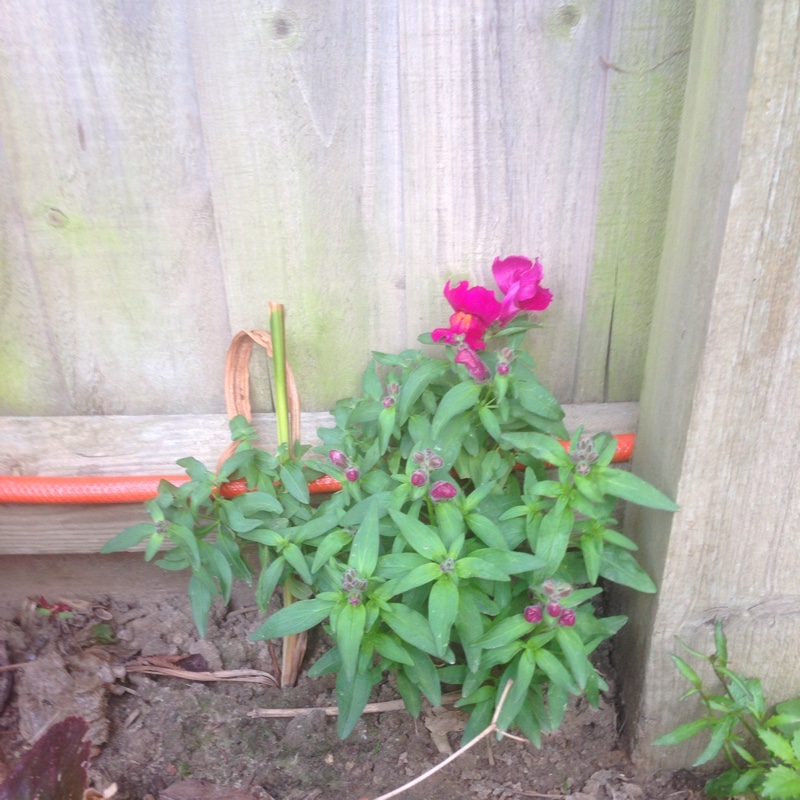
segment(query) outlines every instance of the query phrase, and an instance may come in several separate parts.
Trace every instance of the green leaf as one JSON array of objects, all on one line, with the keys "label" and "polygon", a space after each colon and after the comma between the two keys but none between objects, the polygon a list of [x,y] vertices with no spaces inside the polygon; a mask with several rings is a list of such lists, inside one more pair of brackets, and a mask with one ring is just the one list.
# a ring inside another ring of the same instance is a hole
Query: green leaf
[{"label": "green leaf", "polygon": [[523,636],[531,632],[533,625],[525,620],[522,614],[518,614],[503,620],[496,624],[474,643],[486,649],[497,648],[518,640]]},{"label": "green leaf", "polygon": [[603,546],[594,536],[588,535],[582,535],[580,541],[580,547],[583,558],[588,580],[591,585],[597,583]]},{"label": "green leaf", "polygon": [[164,539],[164,535],[156,531],[157,532],[153,532],[147,545],[144,556],[145,561],[151,561],[159,551]]},{"label": "green leaf", "polygon": [[341,671],[338,675],[336,684],[337,702],[339,713],[337,719],[337,734],[340,739],[344,739],[352,732],[361,716],[370,696],[373,684],[369,672],[358,672],[352,681],[347,678],[345,672]]},{"label": "green leaf", "polygon": [[594,669],[586,654],[582,640],[573,628],[559,627],[556,632],[556,639],[560,646],[569,666],[576,683],[581,690],[585,689],[588,680]]},{"label": "green leaf", "polygon": [[455,570],[458,577],[467,579],[474,577],[490,580],[506,581],[510,580],[509,574],[500,567],[482,558],[474,557],[465,557],[457,560]]},{"label": "green leaf", "polygon": [[283,549],[282,554],[291,567],[293,567],[296,572],[303,581],[310,586],[314,581],[305,558],[299,547],[292,542]]},{"label": "green leaf", "polygon": [[[459,541],[463,543],[465,531],[465,526],[463,514],[456,504],[446,502],[435,505],[435,516],[442,540],[449,552],[453,545]],[[457,558],[457,554],[453,556],[451,552],[451,557]]]},{"label": "green leaf", "polygon": [[502,730],[507,730],[514,720],[526,697],[536,669],[536,661],[528,649],[522,651],[517,661],[516,668],[513,678],[514,682],[507,696],[498,718],[498,727]]},{"label": "green leaf", "polygon": [[557,656],[548,650],[540,649],[535,654],[536,663],[546,674],[552,683],[571,693],[578,694],[578,689],[574,682],[570,673]]},{"label": "green leaf", "polygon": [[291,496],[301,503],[308,504],[310,501],[308,486],[302,470],[297,464],[291,463],[281,465],[279,472],[281,482]]},{"label": "green leaf", "polygon": [[176,523],[170,523],[167,534],[172,541],[185,550],[192,563],[193,568],[199,567],[200,563],[200,556],[197,539],[192,531],[185,527]]},{"label": "green leaf", "polygon": [[279,514],[283,511],[283,507],[276,497],[266,492],[259,491],[257,492],[246,492],[230,501],[231,503],[243,516],[248,517],[256,513],[264,511]]},{"label": "green leaf", "polygon": [[432,655],[438,655],[438,651],[428,620],[421,614],[415,610],[401,604],[389,603],[389,608],[381,611],[381,616],[384,621],[402,640]]},{"label": "green leaf", "polygon": [[447,557],[447,550],[435,529],[414,518],[390,508],[389,512],[392,518],[399,528],[402,534],[411,547],[417,552],[432,561],[441,562]]},{"label": "green leaf", "polygon": [[471,513],[466,516],[465,520],[470,530],[488,547],[497,550],[509,550],[509,546],[499,527],[490,519],[482,515],[474,513]]},{"label": "green leaf", "polygon": [[366,368],[362,378],[362,390],[364,394],[371,399],[377,401],[381,401],[383,394],[383,390],[381,382],[377,374],[375,360],[371,360]]},{"label": "green leaf", "polygon": [[536,381],[516,381],[515,386],[515,394],[520,403],[526,410],[550,420],[559,421],[563,419],[564,413],[559,403],[548,390]]},{"label": "green leaf", "polygon": [[381,453],[385,452],[389,444],[394,429],[397,411],[395,406],[391,406],[382,408],[379,417],[379,424],[380,434],[379,449]]},{"label": "green leaf", "polygon": [[542,519],[539,529],[536,551],[536,556],[542,559],[545,563],[543,570],[547,575],[551,575],[558,570],[566,554],[574,524],[574,514],[563,498],[559,498],[556,504]]},{"label": "green leaf", "polygon": [[146,538],[155,532],[155,526],[151,523],[140,523],[127,528],[104,544],[101,549],[101,553],[106,554],[117,552],[137,545]]},{"label": "green leaf", "polygon": [[572,461],[563,446],[555,439],[550,436],[533,432],[522,432],[520,433],[505,433],[502,438],[502,443],[506,446],[518,451],[528,453],[541,460],[557,466],[572,466]]},{"label": "green leaf", "polygon": [[223,600],[226,604],[230,601],[233,579],[233,572],[230,564],[223,553],[214,546],[205,545],[204,550],[204,554],[208,558],[203,560],[211,573],[218,579]]},{"label": "green leaf", "polygon": [[549,716],[549,725],[551,730],[556,730],[560,727],[566,712],[567,707],[569,700],[569,692],[554,682],[548,685],[547,696]]},{"label": "green leaf", "polygon": [[205,465],[193,457],[188,457],[177,460],[177,465],[183,468],[193,481],[204,481],[209,479],[212,475]]},{"label": "green leaf", "polygon": [[195,572],[189,580],[188,589],[188,595],[192,612],[193,619],[200,636],[204,637],[207,629],[208,615],[210,610],[213,597],[213,593],[209,587],[208,582],[213,583],[207,575],[205,581],[199,572]]},{"label": "green leaf", "polygon": [[413,405],[430,383],[440,376],[448,368],[445,362],[433,360],[425,360],[414,369],[403,382],[397,401],[398,414],[401,425],[407,420]]},{"label": "green leaf", "polygon": [[428,615],[430,627],[439,651],[439,654],[443,656],[450,642],[450,632],[456,617],[459,603],[459,595],[457,587],[449,575],[441,575],[431,588],[428,603]]},{"label": "green leaf", "polygon": [[444,425],[455,416],[475,406],[481,393],[482,387],[473,381],[458,383],[450,389],[440,400],[432,421],[432,435],[434,439],[438,439]]},{"label": "green leaf", "polygon": [[686,723],[659,737],[652,743],[657,746],[670,746],[678,744],[691,738],[709,727],[713,725],[713,721],[705,718],[696,720]]},{"label": "green leaf", "polygon": [[442,573],[438,564],[427,561],[425,563],[414,568],[396,582],[389,585],[391,591],[393,596],[402,594],[408,591],[436,580],[441,577]]},{"label": "green leaf", "polygon": [[278,583],[281,579],[285,565],[285,560],[283,556],[279,556],[263,567],[256,588],[256,599],[259,609],[262,613],[266,613],[268,605]]},{"label": "green leaf", "polygon": [[342,661],[343,668],[347,677],[352,681],[355,677],[356,669],[366,622],[366,610],[363,604],[355,606],[347,603],[341,610],[336,620],[335,638]]},{"label": "green leaf", "polygon": [[723,667],[727,666],[728,657],[727,652],[727,639],[724,633],[722,620],[717,620],[715,624],[715,642],[717,661]]},{"label": "green leaf", "polygon": [[241,511],[232,500],[224,500],[220,499],[216,504],[222,519],[228,526],[233,531],[240,534],[245,534],[265,525],[264,521],[257,518],[246,518]]},{"label": "green leaf", "polygon": [[593,467],[593,474],[597,488],[605,494],[611,495],[640,505],[660,510],[675,512],[679,510],[679,506],[672,500],[660,491],[633,473],[608,467]]},{"label": "green leaf", "polygon": [[471,559],[480,559],[497,568],[507,575],[511,575],[543,569],[545,565],[542,559],[529,553],[514,551],[490,549],[478,549],[469,554]]},{"label": "green leaf", "polygon": [[800,772],[795,768],[783,765],[779,765],[772,768],[767,774],[766,779],[760,791],[767,798],[776,798],[776,800],[797,800],[800,796]]},{"label": "green leaf", "polygon": [[372,504],[365,518],[358,529],[352,543],[348,565],[354,567],[362,578],[369,578],[375,570],[378,558],[380,543],[378,509],[377,504]]},{"label": "green leaf", "polygon": [[341,659],[337,648],[333,647],[315,661],[313,665],[308,669],[307,673],[308,677],[315,678],[327,674],[341,671]]},{"label": "green leaf", "polygon": [[280,638],[292,634],[300,633],[313,627],[328,617],[336,604],[335,600],[317,597],[309,600],[300,600],[282,608],[270,616],[250,637],[254,641],[258,640]]},{"label": "green leaf", "polygon": [[347,545],[352,542],[353,538],[352,534],[342,529],[338,529],[327,534],[322,540],[315,551],[311,571],[314,573],[318,572],[324,565]]},{"label": "green leaf", "polygon": [[406,674],[420,689],[434,707],[441,705],[441,687],[436,668],[428,655],[412,647],[410,654],[414,662],[413,666],[404,666],[403,669]]},{"label": "green leaf", "polygon": [[613,547],[605,547],[602,554],[599,574],[603,578],[645,593],[654,593],[658,590],[652,580],[637,562],[630,552]]},{"label": "green leaf", "polygon": [[704,750],[692,765],[694,767],[698,767],[712,760],[720,751],[730,735],[735,720],[732,718],[727,718],[716,723],[713,728],[709,742]]},{"label": "green leaf", "polygon": [[760,729],[757,732],[759,737],[772,755],[785,762],[791,762],[795,757],[790,741],[780,734],[770,730]]},{"label": "green leaf", "polygon": [[410,665],[414,663],[407,650],[397,641],[392,637],[382,632],[377,634],[373,634],[372,639],[375,649],[380,655],[389,660],[398,663]]},{"label": "green leaf", "polygon": [[406,709],[409,714],[416,719],[419,715],[421,710],[421,693],[419,689],[410,679],[402,669],[397,673],[397,688]]},{"label": "green leaf", "polygon": [[679,671],[695,688],[700,689],[702,686],[702,680],[686,661],[674,654],[670,654],[672,659]]},{"label": "green leaf", "polygon": [[501,427],[496,415],[489,406],[481,406],[478,412],[481,423],[490,437],[498,442],[502,435]]}]

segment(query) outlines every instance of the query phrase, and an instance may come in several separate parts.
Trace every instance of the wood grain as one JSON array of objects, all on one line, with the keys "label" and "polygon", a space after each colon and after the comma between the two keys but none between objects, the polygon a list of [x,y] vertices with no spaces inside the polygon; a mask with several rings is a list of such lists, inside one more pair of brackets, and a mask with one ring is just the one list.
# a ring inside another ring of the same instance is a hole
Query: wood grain
[{"label": "wood grain", "polygon": [[[440,291],[447,279],[490,283],[492,258],[519,252],[542,258],[556,301],[528,341],[544,380],[561,400],[601,401],[607,392],[607,360],[626,400],[635,398],[652,289],[652,266],[671,163],[671,137],[679,111],[682,54],[641,78],[612,71],[602,61],[614,57],[646,70],[687,38],[689,0],[576,4],[529,2],[398,3],[394,0],[155,2],[109,5],[85,1],[31,6],[26,0],[0,0],[0,177],[9,189],[0,199],[0,370],[0,414],[197,414],[221,412],[224,349],[237,329],[264,328],[269,300],[286,304],[289,352],[305,407],[322,412],[356,389],[370,350],[395,351],[415,345],[417,336],[445,323],[450,311]],[[266,361],[254,365],[255,408],[272,410]],[[598,222],[614,234],[595,256]],[[654,231],[629,243],[630,229]],[[649,209],[633,224],[626,222],[636,208]],[[623,203],[613,187],[627,185]]]},{"label": "wood grain", "polygon": [[700,4],[683,125],[642,404],[642,421],[633,468],[675,497],[683,510],[674,516],[630,509],[625,529],[642,544],[642,561],[660,585],[658,598],[630,598],[627,608],[633,623],[623,634],[625,662],[641,664],[626,683],[629,730],[635,735],[637,756],[646,767],[675,767],[697,756],[703,744],[651,749],[652,739],[699,714],[695,704],[674,702],[688,688],[669,660],[677,636],[695,649],[712,653],[714,620],[724,620],[732,668],[762,680],[771,703],[796,695],[800,639],[795,621],[800,610],[800,549],[796,546],[800,518],[800,450],[796,417],[800,394],[800,198],[797,177],[800,172],[800,7],[791,0],[768,0],[762,4]]},{"label": "wood grain", "polygon": [[[0,474],[35,475],[140,475],[179,474],[183,471],[175,465],[176,459],[192,455],[214,470],[219,455],[230,441],[226,418],[222,415],[174,416],[0,418]],[[96,553],[104,542],[129,525],[147,520],[144,510],[140,504],[101,506],[50,506],[0,504],[0,554],[61,553]],[[591,433],[607,430],[615,433],[636,432],[638,406],[634,403],[566,406],[566,423],[570,429],[582,425]],[[317,428],[331,426],[332,420],[328,414],[305,414],[301,420],[302,442],[318,445]],[[254,422],[260,434],[259,445],[272,451],[276,442],[274,414],[255,415]]]},{"label": "wood grain", "polygon": [[223,351],[231,332],[223,305],[206,300],[224,294],[201,131],[179,4],[167,3],[109,5],[86,2],[36,5],[8,0],[0,5],[0,39],[2,45],[0,137],[6,144],[2,162],[11,189],[0,224],[7,262],[3,271],[9,291],[0,295],[0,323],[4,377],[0,391],[0,410],[21,413],[82,414],[169,412],[216,406],[222,397],[222,359],[213,355]]}]

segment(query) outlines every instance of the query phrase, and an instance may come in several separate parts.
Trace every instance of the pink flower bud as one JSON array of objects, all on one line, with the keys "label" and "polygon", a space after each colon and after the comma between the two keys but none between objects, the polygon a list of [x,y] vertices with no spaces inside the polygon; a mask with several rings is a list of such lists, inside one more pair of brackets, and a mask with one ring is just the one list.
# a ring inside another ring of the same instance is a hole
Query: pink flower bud
[{"label": "pink flower bud", "polygon": [[540,623],[543,618],[542,606],[539,604],[529,606],[524,609],[524,619],[530,623]]},{"label": "pink flower bud", "polygon": [[562,612],[562,608],[559,602],[555,600],[551,600],[551,601],[547,603],[546,609],[548,614],[552,617],[558,617]]},{"label": "pink flower bud", "polygon": [[571,627],[575,625],[576,619],[576,615],[573,609],[568,609],[563,610],[558,620],[558,625],[566,627]]},{"label": "pink flower bud", "polygon": [[358,480],[360,476],[360,470],[355,467],[349,467],[344,471],[344,475],[346,479],[350,482],[354,482]]},{"label": "pink flower bud", "polygon": [[437,469],[442,467],[443,463],[442,458],[435,454],[431,454],[428,459],[428,464],[430,469]]},{"label": "pink flower bud", "polygon": [[430,490],[430,498],[436,502],[445,501],[453,498],[456,496],[458,491],[455,485],[447,481],[437,481],[432,486]]},{"label": "pink flower bud", "polygon": [[390,408],[394,406],[396,402],[394,396],[385,396],[382,401],[383,407],[386,408]]},{"label": "pink flower bud", "polygon": [[489,370],[474,351],[469,346],[464,346],[459,349],[454,358],[454,361],[465,366],[472,378],[478,383],[486,383],[491,377]]},{"label": "pink flower bud", "polygon": [[546,580],[542,585],[542,591],[546,596],[551,597],[556,593],[556,585],[555,581],[551,578]]},{"label": "pink flower bud", "polygon": [[357,606],[361,604],[362,600],[362,596],[361,592],[357,591],[352,591],[348,597],[348,603],[353,606]]},{"label": "pink flower bud", "polygon": [[349,462],[347,457],[342,451],[336,450],[331,450],[329,453],[329,457],[332,463],[338,468],[343,469],[347,467]]},{"label": "pink flower bud", "polygon": [[426,461],[426,455],[421,451],[415,451],[412,455],[412,460],[417,464],[424,464]]},{"label": "pink flower bud", "polygon": [[498,375],[505,376],[509,374],[510,368],[508,362],[502,361],[496,365],[496,371]]},{"label": "pink flower bud", "polygon": [[422,469],[418,469],[413,472],[410,477],[410,481],[413,486],[418,487],[425,486],[428,482],[428,474],[426,470]]}]

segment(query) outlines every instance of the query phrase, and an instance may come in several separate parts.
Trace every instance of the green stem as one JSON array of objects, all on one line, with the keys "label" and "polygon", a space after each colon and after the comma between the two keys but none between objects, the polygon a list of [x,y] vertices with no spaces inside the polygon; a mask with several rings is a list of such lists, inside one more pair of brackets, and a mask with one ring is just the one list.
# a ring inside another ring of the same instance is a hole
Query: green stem
[{"label": "green stem", "polygon": [[285,339],[284,308],[282,304],[270,302],[269,306],[270,320],[270,328],[272,340],[275,383],[275,409],[276,413],[279,445],[286,444],[290,455],[292,454],[293,443],[289,441],[290,432],[289,425],[288,403],[286,383],[286,360]]}]

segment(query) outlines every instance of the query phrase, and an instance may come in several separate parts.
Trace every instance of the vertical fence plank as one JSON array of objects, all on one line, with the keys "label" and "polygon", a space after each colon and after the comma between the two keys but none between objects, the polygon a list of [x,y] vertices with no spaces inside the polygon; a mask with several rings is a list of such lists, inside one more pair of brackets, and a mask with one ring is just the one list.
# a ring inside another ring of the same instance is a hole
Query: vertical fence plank
[{"label": "vertical fence plank", "polygon": [[476,0],[460,4],[404,3],[401,16],[404,170],[407,283],[416,299],[409,302],[409,329],[426,330],[441,324],[448,310],[442,299],[436,306],[424,299],[437,295],[448,278],[493,286],[490,267],[493,256],[520,253],[543,258],[546,285],[555,293],[554,306],[540,317],[545,327],[528,338],[544,379],[560,398],[572,396],[577,345],[590,264],[596,205],[594,201],[603,132],[605,71],[599,58],[607,46],[609,3],[563,7],[554,3],[486,3]]},{"label": "vertical fence plank", "polygon": [[14,333],[21,352],[32,355],[30,386],[11,390],[24,409],[66,413],[141,413],[151,410],[205,409],[220,402],[222,364],[184,357],[186,348],[175,345],[196,338],[222,347],[229,335],[224,303],[218,302],[221,284],[211,201],[179,6],[170,3],[118,4],[80,2],[56,5],[3,0],[0,25],[4,56],[0,70],[0,134],[5,144],[9,196],[17,213],[4,220],[5,236],[19,245],[7,254],[16,298],[3,301],[3,329]]},{"label": "vertical fence plank", "polygon": [[684,119],[648,361],[634,469],[674,495],[683,509],[674,516],[631,509],[625,527],[641,542],[643,559],[661,587],[657,598],[628,598],[632,624],[623,637],[625,663],[641,665],[627,676],[627,704],[638,757],[647,766],[678,766],[699,752],[695,743],[672,749],[651,749],[650,741],[701,710],[689,703],[675,702],[687,687],[668,659],[677,635],[697,650],[712,652],[714,619],[725,620],[732,667],[762,680],[773,703],[800,692],[796,668],[800,657],[800,632],[795,622],[800,609],[800,550],[797,546],[800,500],[796,487],[800,466],[796,414],[800,398],[800,193],[797,180],[800,169],[800,7],[792,0],[768,0],[762,3],[700,4]]},{"label": "vertical fence plank", "polygon": [[188,5],[190,35],[226,279],[227,302],[233,328],[263,326],[268,300],[281,301],[287,306],[287,343],[305,407],[325,409],[355,389],[370,348],[397,344],[405,300],[403,282],[396,255],[397,209],[395,199],[397,176],[396,94],[392,85],[393,50],[396,46],[392,3],[304,2],[271,5],[253,0],[230,0]]},{"label": "vertical fence plank", "polygon": [[640,396],[658,269],[662,250],[668,202],[689,59],[695,0],[639,0],[629,3],[615,3],[607,52],[602,57],[607,80],[602,169],[596,191],[598,208],[593,259],[577,359],[575,397],[613,402]]}]

